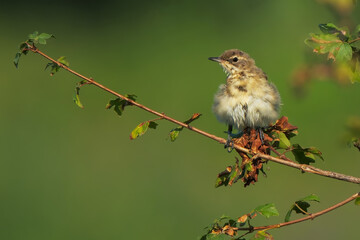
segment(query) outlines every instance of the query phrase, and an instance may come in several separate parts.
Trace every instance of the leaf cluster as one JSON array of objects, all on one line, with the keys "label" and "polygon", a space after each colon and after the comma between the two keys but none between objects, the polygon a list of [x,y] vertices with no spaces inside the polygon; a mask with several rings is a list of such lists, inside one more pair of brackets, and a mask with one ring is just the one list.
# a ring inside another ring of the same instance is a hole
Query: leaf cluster
[{"label": "leaf cluster", "polygon": [[80,93],[80,88],[84,85],[88,83],[86,80],[82,80],[84,81],[81,81],[76,85],[75,90],[75,95],[73,99],[73,100],[76,105],[81,108],[84,108],[83,104],[81,103],[79,95]]},{"label": "leaf cluster", "polygon": [[[241,216],[236,219],[232,219],[227,216],[223,216],[216,220],[209,226],[205,228],[206,232],[201,238],[201,240],[217,239],[244,239],[240,237],[238,237],[238,230],[248,230],[248,234],[253,231],[253,227],[250,222],[259,214],[267,218],[274,216],[280,216],[278,211],[273,203],[269,203],[257,207],[248,213]],[[314,194],[311,194],[294,202],[287,213],[285,218],[285,222],[289,222],[292,212],[299,214],[311,215],[311,213],[308,213],[308,209],[311,205],[311,202],[320,202],[319,197]],[[270,227],[264,230],[257,231],[254,235],[250,240],[255,239],[259,240],[262,239],[274,239],[266,230],[272,229]],[[360,198],[355,199],[355,204],[360,205]]]},{"label": "leaf cluster", "polygon": [[[149,127],[150,128],[156,129],[157,125],[159,124],[154,121],[162,120],[164,118],[160,118],[152,120],[151,120],[140,123],[131,133],[130,135],[130,139],[132,140],[146,133]],[[185,127],[181,126],[178,126],[170,131],[169,133],[170,139],[172,142],[174,141],[178,138],[179,134],[183,129]],[[197,119],[202,115],[198,113],[194,113],[189,119],[182,123],[189,124]]]},{"label": "leaf cluster", "polygon": [[[218,219],[215,219],[214,223],[209,226],[205,228],[207,232],[201,237],[201,240],[205,240],[214,239],[218,240],[221,239],[239,239],[237,240],[244,239],[239,236],[238,231],[242,228],[247,225],[250,233],[253,227],[251,224],[251,220],[255,218],[259,214],[267,218],[274,216],[278,216],[279,212],[278,211],[273,203],[268,203],[270,204],[265,204],[257,207],[248,213],[243,215],[236,219],[232,219],[227,216],[223,216]],[[253,237],[252,239],[272,239],[272,236],[268,233],[264,231],[258,231]]]},{"label": "leaf cluster", "polygon": [[258,176],[261,171],[266,177],[266,175],[263,165],[268,160],[257,157],[256,153],[270,154],[274,149],[279,156],[287,160],[292,161],[286,157],[286,154],[290,152],[294,155],[296,161],[301,164],[307,164],[314,163],[317,157],[323,160],[322,153],[317,148],[313,147],[304,148],[297,144],[292,144],[291,139],[298,134],[297,127],[290,124],[287,117],[283,116],[273,125],[264,131],[264,138],[262,143],[258,132],[254,129],[245,129],[243,135],[239,138],[233,139],[234,143],[251,150],[251,153],[245,153],[239,150],[238,152],[242,160],[240,164],[237,158],[234,165],[228,167],[223,171],[218,174],[215,185],[216,187],[223,186],[230,186],[241,179],[245,187],[258,181]]},{"label": "leaf cluster", "polygon": [[[55,62],[51,62],[46,65],[45,70],[49,68],[50,68],[50,76],[52,76],[61,69],[61,65],[60,65],[61,63],[63,65],[69,67],[70,65],[71,64],[67,61],[65,56],[62,56],[56,60],[57,62],[56,64]],[[58,63],[59,63],[60,63],[59,65]]]},{"label": "leaf cluster", "polygon": [[310,38],[306,39],[305,43],[314,50],[312,51],[319,54],[327,54],[328,58],[333,60],[337,62],[342,68],[344,74],[348,75],[352,82],[360,82],[360,24],[356,28],[352,34],[346,27],[339,27],[332,23],[325,24],[320,24],[319,27],[322,33],[317,34],[313,33],[310,33]]},{"label": "leaf cluster", "polygon": [[[178,138],[179,134],[184,128],[183,126],[179,126],[175,128],[170,131],[169,136],[171,141],[173,142]],[[189,124],[194,121],[198,119],[201,115],[200,113],[194,113],[188,120],[184,121],[185,124]]]},{"label": "leaf cluster", "polygon": [[[122,116],[124,110],[126,106],[132,105],[131,104],[131,103],[125,100],[120,98],[115,98],[117,99],[110,100],[106,106],[104,107],[107,109],[113,109],[116,113],[118,116]],[[127,94],[124,96],[134,101],[136,101],[137,96],[133,94]]]},{"label": "leaf cluster", "polygon": [[149,128],[156,129],[158,123],[155,122],[155,120],[149,120],[151,121],[146,121],[141,123],[131,132],[130,137],[131,140],[136,139],[136,138],[145,134],[148,129]]},{"label": "leaf cluster", "polygon": [[45,45],[46,44],[48,39],[53,38],[55,38],[55,36],[51,34],[46,33],[42,33],[40,34],[36,31],[31,34],[28,35],[28,39],[24,42],[22,42],[19,46],[19,52],[17,52],[13,61],[16,68],[18,68],[19,61],[22,54],[26,55],[32,46],[34,49],[35,45],[36,44],[41,44]]},{"label": "leaf cluster", "polygon": [[296,201],[290,208],[285,217],[285,222],[291,221],[290,220],[290,218],[293,211],[294,211],[299,214],[303,214],[310,215],[310,213],[308,213],[308,209],[311,205],[310,203],[311,201],[320,202],[320,200],[318,196],[314,194],[312,194]]}]

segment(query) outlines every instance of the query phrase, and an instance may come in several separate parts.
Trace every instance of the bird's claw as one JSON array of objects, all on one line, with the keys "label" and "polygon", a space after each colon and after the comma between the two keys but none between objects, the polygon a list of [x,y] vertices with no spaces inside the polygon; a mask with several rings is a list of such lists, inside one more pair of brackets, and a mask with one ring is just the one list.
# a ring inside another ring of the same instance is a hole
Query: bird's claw
[{"label": "bird's claw", "polygon": [[228,138],[224,146],[225,150],[226,148],[229,153],[232,152],[233,148],[234,150],[234,141],[230,138],[232,137]]},{"label": "bird's claw", "polygon": [[262,128],[258,128],[257,130],[258,130],[260,140],[261,140],[262,145],[264,145],[265,141],[264,143],[264,133]]}]

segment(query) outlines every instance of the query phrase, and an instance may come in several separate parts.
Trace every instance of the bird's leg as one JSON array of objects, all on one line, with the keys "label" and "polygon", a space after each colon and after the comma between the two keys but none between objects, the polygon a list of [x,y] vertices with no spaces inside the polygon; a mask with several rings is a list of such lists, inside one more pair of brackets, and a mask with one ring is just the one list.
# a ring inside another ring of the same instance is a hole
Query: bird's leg
[{"label": "bird's leg", "polygon": [[259,136],[259,137],[261,141],[262,145],[264,145],[264,135],[263,128],[260,127],[258,128],[257,129]]},{"label": "bird's leg", "polygon": [[243,136],[244,132],[243,131],[239,131],[238,133],[231,134],[231,137],[234,138],[241,138]]},{"label": "bird's leg", "polygon": [[229,125],[228,128],[228,133],[227,131],[228,135],[227,140],[224,146],[224,148],[227,148],[227,151],[230,153],[234,148],[234,142],[232,140],[232,127],[233,129],[232,125]]}]

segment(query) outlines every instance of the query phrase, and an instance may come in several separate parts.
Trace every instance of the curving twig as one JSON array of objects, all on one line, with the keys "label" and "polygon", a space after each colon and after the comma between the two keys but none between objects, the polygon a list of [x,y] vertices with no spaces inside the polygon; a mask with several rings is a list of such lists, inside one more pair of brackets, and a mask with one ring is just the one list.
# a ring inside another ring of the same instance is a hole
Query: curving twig
[{"label": "curving twig", "polygon": [[[60,67],[66,70],[80,78],[84,79],[89,83],[122,99],[125,100],[135,106],[169,121],[202,135],[214,140],[222,144],[226,143],[225,139],[191,126],[168,116],[163,113],[158,112],[145,106],[126,97],[106,87],[90,78],[84,76],[71,69],[65,65],[55,60],[39,50],[35,45],[32,45],[26,42],[28,48],[24,49],[38,54],[56,64]],[[278,158],[270,155],[259,153],[254,153],[250,150],[242,147],[234,143],[234,148],[242,152],[247,153],[253,155],[257,154],[258,157],[281,164],[287,166],[299,169],[303,172],[307,172],[323,176],[353,183],[360,184],[360,178],[355,177],[342,174],[330,171],[323,170],[309,165],[296,163],[287,159]]]},{"label": "curving twig", "polygon": [[249,233],[254,232],[252,231],[271,229],[278,228],[298,223],[309,220],[313,220],[315,218],[327,213],[348,203],[354,200],[359,197],[360,197],[360,192],[359,192],[355,194],[354,194],[348,198],[330,207],[316,213],[309,214],[308,216],[298,219],[287,222],[276,224],[264,226],[255,227],[239,228],[237,230],[245,231],[249,231]]}]

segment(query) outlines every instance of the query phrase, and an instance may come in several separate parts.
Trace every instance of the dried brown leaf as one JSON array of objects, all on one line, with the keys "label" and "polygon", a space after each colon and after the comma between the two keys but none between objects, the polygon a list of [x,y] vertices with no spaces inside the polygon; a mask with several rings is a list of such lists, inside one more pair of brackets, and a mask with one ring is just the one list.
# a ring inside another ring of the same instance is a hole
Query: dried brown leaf
[{"label": "dried brown leaf", "polygon": [[248,220],[248,215],[246,214],[238,218],[237,222],[242,223],[246,222],[247,218]]}]

